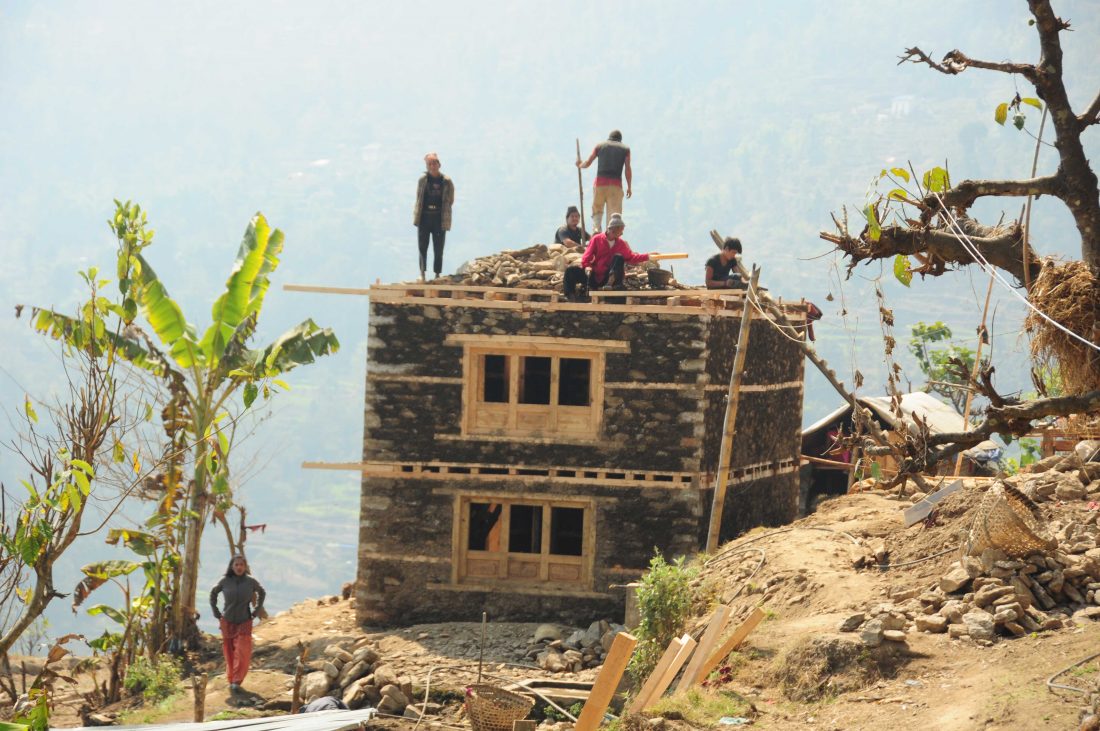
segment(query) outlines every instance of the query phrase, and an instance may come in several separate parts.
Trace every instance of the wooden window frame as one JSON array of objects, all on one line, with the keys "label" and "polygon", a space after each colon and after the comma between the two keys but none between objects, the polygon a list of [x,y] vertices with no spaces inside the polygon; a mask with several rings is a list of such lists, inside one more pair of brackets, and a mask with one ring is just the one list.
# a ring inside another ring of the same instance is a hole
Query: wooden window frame
[{"label": "wooden window frame", "polygon": [[[593,438],[601,433],[603,422],[605,351],[600,349],[585,349],[581,343],[576,347],[554,344],[511,342],[508,337],[495,341],[464,344],[462,411],[461,431],[463,435],[473,435],[562,438],[566,439]],[[521,366],[523,357],[542,357],[551,359],[549,404],[520,404],[520,386]],[[559,405],[560,368],[562,359],[582,359],[590,361],[589,382],[589,406]],[[484,357],[491,355],[505,356],[507,365],[508,397],[506,402],[484,402]]]},{"label": "wooden window frame", "polygon": [[[475,584],[575,588],[592,588],[595,551],[595,504],[592,500],[543,496],[506,497],[480,494],[463,494],[455,497],[452,549],[453,560],[452,584]],[[511,508],[515,505],[542,507],[543,515],[540,553],[514,553],[509,551]],[[550,554],[552,508],[582,509],[584,523],[581,556]],[[502,508],[499,525],[501,548],[495,551],[468,549],[471,503],[500,504]]]}]

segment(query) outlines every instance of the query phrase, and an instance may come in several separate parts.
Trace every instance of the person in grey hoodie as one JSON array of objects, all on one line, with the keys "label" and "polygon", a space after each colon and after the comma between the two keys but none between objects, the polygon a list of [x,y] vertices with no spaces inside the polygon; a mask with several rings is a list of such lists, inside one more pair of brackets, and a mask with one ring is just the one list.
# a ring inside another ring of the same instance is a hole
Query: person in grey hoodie
[{"label": "person in grey hoodie", "polygon": [[[232,557],[225,574],[210,591],[210,602],[214,617],[219,620],[223,643],[223,651],[226,663],[226,675],[231,694],[240,691],[242,682],[249,669],[252,652],[252,618],[261,614],[266,593],[261,584],[250,575],[248,563],[243,555],[237,554]],[[217,600],[219,592],[224,596],[224,612],[219,610]],[[255,599],[255,608],[251,605]]]}]

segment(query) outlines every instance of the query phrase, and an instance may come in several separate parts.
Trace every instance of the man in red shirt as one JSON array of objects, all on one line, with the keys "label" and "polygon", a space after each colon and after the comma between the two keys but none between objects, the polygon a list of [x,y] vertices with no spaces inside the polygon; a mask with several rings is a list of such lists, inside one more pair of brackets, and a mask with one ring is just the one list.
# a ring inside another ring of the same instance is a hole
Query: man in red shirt
[{"label": "man in red shirt", "polygon": [[649,260],[650,254],[633,252],[628,243],[622,236],[625,229],[625,223],[620,213],[611,214],[606,232],[594,235],[590,240],[581,260],[580,266],[572,266],[566,270],[563,283],[566,297],[571,301],[577,301],[586,296],[586,292],[605,287],[611,289],[621,289],[625,280],[625,264],[639,264]]}]

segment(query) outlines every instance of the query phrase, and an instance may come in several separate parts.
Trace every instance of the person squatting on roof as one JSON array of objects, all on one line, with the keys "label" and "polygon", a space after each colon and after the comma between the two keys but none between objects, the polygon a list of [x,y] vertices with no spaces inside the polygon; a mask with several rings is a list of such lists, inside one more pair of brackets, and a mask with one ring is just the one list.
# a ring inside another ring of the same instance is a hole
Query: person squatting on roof
[{"label": "person squatting on roof", "polygon": [[419,264],[421,282],[426,278],[427,251],[430,236],[434,254],[433,269],[436,279],[441,275],[445,237],[451,227],[454,196],[454,185],[452,180],[441,172],[441,163],[435,152],[425,155],[426,171],[419,179],[413,221],[418,230]]},{"label": "person squatting on roof", "polygon": [[629,147],[622,143],[622,133],[618,130],[613,130],[609,135],[608,140],[597,145],[588,159],[584,162],[577,161],[578,167],[587,168],[598,158],[597,174],[594,184],[592,210],[593,232],[597,233],[604,229],[603,225],[604,211],[606,206],[608,219],[613,214],[622,212],[623,199],[622,176],[625,169],[626,188],[625,197],[631,198],[632,173]]},{"label": "person squatting on roof", "polygon": [[706,261],[705,280],[708,289],[723,289],[734,288],[743,289],[747,286],[743,281],[737,268],[737,258],[742,252],[742,244],[738,238],[729,237],[724,240],[721,251]]},{"label": "person squatting on roof", "polygon": [[[237,554],[232,557],[224,575],[210,591],[210,604],[215,618],[219,620],[226,666],[226,676],[230,692],[235,693],[241,690],[241,684],[249,669],[252,652],[252,630],[253,618],[262,615],[266,592],[260,583],[250,575],[247,561],[243,555]],[[217,598],[219,593],[223,594],[225,607],[224,613],[218,609]],[[255,610],[251,605],[255,597]]]},{"label": "person squatting on roof", "polygon": [[564,293],[569,301],[576,301],[586,298],[588,292],[605,286],[610,289],[621,289],[625,280],[625,264],[639,264],[649,260],[650,254],[633,252],[626,240],[621,237],[626,225],[620,213],[615,213],[610,216],[606,233],[598,233],[591,238],[579,264],[566,268],[563,279]]},{"label": "person squatting on roof", "polygon": [[566,224],[557,229],[554,239],[555,243],[563,244],[569,246],[580,246],[586,244],[590,238],[580,225],[581,216],[577,206],[568,206],[566,214]]}]

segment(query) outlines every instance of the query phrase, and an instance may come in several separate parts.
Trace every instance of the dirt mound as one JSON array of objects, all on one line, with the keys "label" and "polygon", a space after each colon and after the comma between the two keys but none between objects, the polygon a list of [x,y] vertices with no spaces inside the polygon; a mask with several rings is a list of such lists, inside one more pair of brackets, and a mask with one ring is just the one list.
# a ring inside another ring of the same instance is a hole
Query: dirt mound
[{"label": "dirt mound", "polygon": [[905,664],[910,653],[902,646],[891,642],[869,650],[864,644],[856,640],[838,636],[804,638],[785,652],[776,663],[772,676],[788,699],[801,702],[811,702],[834,697],[842,693],[862,689],[882,679],[895,677],[899,667]]}]

